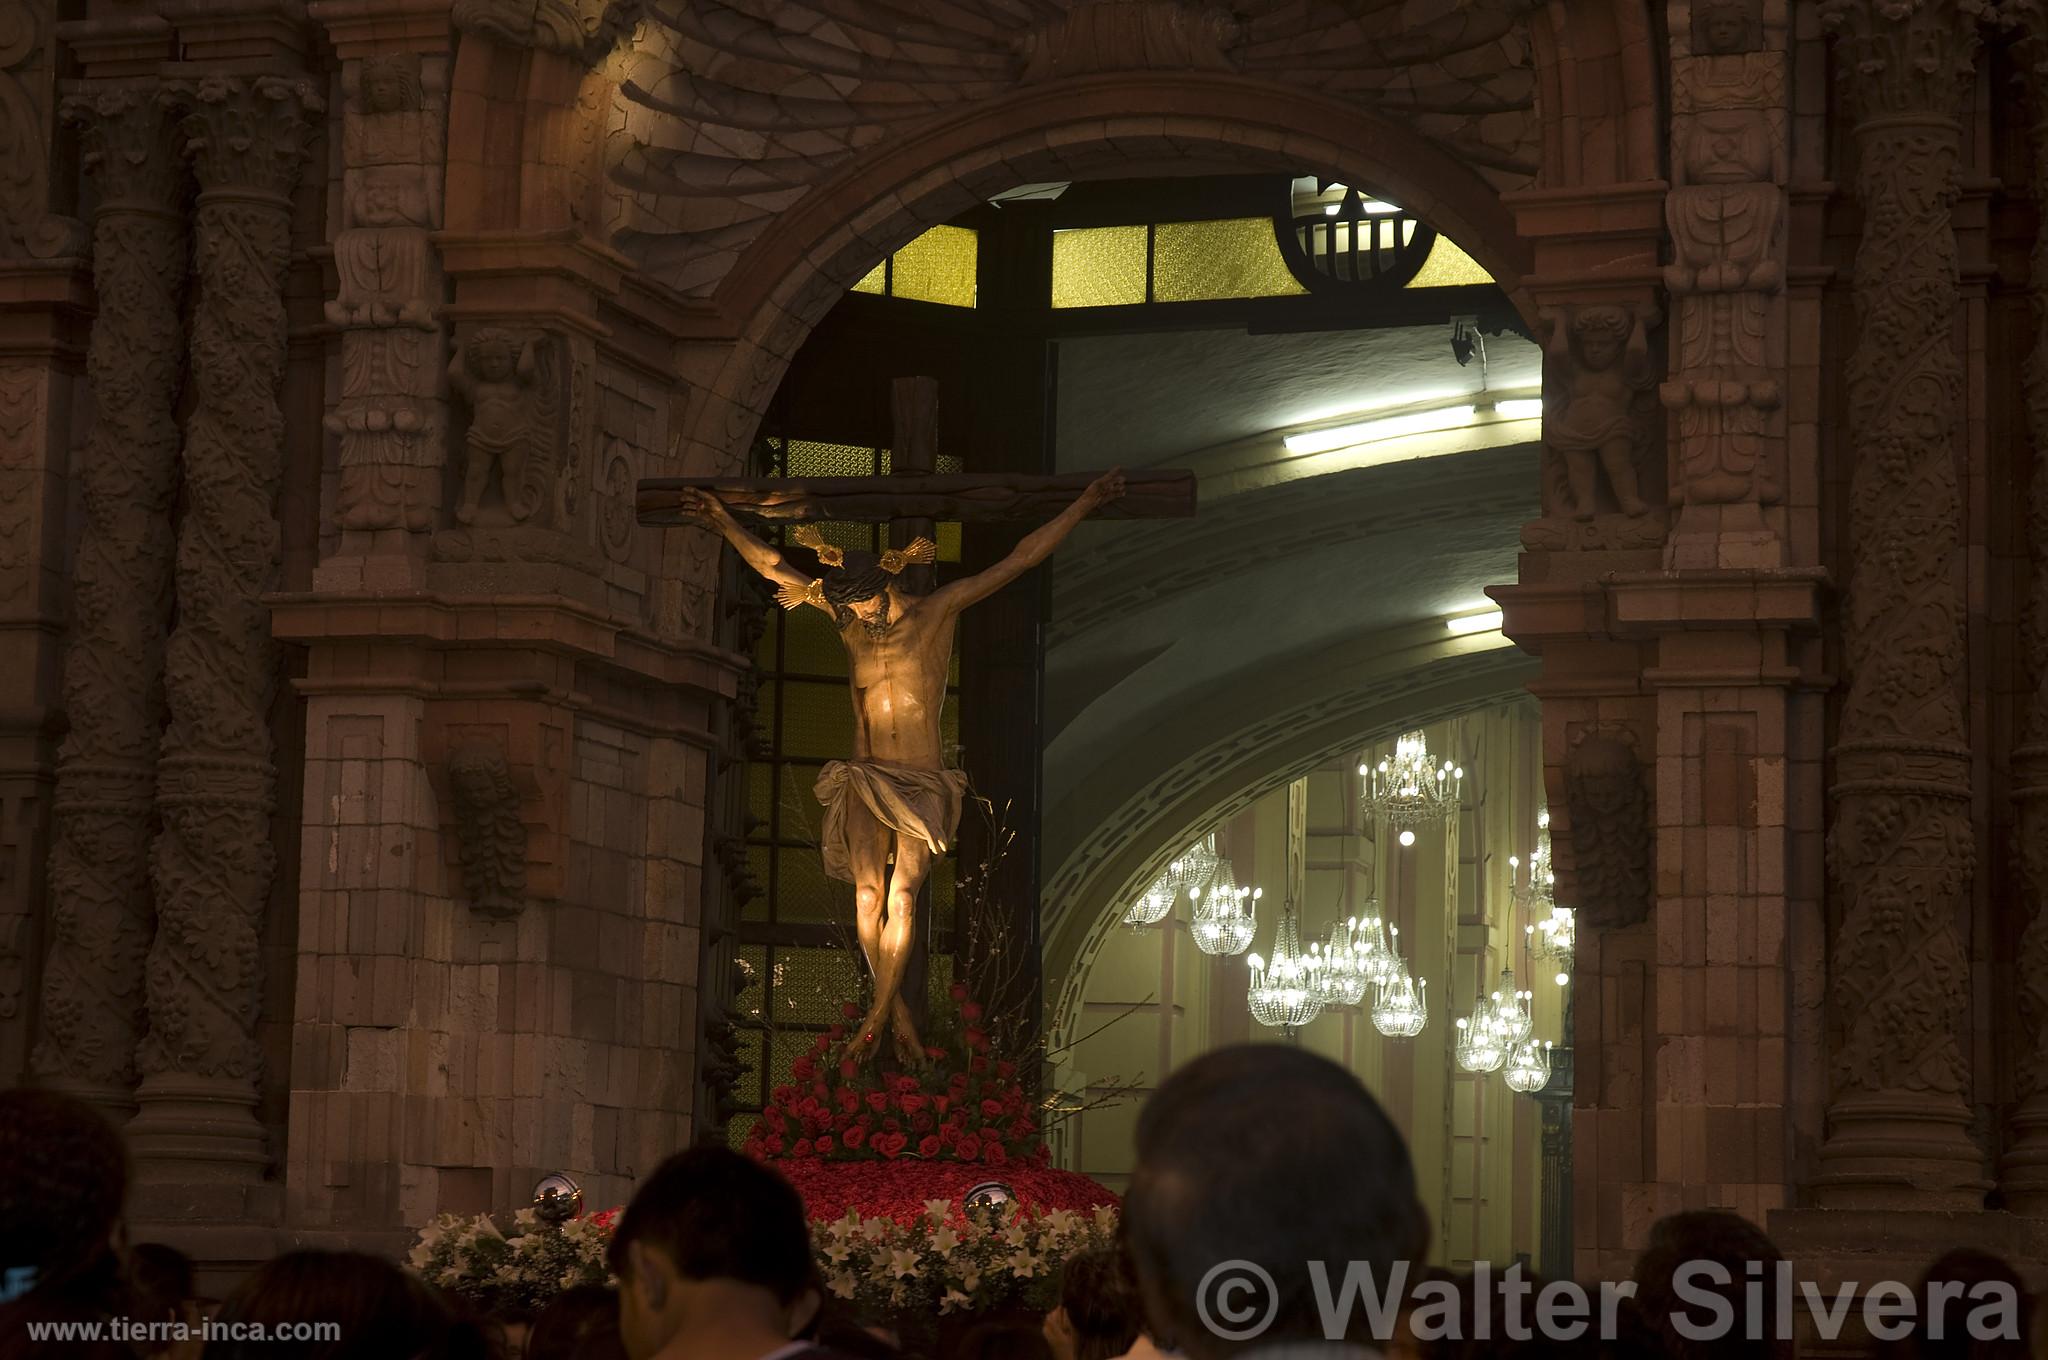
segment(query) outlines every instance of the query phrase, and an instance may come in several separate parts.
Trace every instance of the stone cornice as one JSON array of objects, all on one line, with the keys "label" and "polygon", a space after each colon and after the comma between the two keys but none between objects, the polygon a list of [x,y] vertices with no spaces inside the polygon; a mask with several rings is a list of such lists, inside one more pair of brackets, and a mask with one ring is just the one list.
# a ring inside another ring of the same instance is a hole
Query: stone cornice
[{"label": "stone cornice", "polygon": [[436,53],[451,50],[455,32],[450,12],[452,0],[310,0],[306,10],[311,18],[324,26],[338,55],[345,60],[394,53]]},{"label": "stone cornice", "polygon": [[469,599],[421,593],[398,596],[323,594],[280,594],[267,597],[275,638],[299,644],[373,643],[420,646],[437,650],[479,647],[514,647],[594,663],[630,681],[689,687],[724,699],[736,694],[738,678],[751,664],[744,657],[691,640],[668,640],[560,598],[505,596]]}]

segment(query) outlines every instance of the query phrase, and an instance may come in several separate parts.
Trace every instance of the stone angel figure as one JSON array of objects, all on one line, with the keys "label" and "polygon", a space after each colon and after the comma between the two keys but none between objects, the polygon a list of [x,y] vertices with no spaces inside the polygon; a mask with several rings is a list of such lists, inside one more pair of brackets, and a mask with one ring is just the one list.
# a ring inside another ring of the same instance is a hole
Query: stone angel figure
[{"label": "stone angel figure", "polygon": [[1651,433],[1639,400],[1654,385],[1655,376],[1646,338],[1646,319],[1637,309],[1602,303],[1547,314],[1545,440],[1562,465],[1564,477],[1558,504],[1576,520],[1591,521],[1597,513],[1599,484],[1602,473],[1622,513],[1633,519],[1650,510],[1640,491],[1638,465]]},{"label": "stone angel figure", "polygon": [[496,472],[506,522],[552,528],[552,506],[561,456],[559,420],[563,402],[562,361],[554,340],[545,334],[524,338],[498,327],[479,327],[458,347],[449,368],[450,383],[470,408],[471,418],[465,442],[463,488],[454,516],[464,526],[477,521],[485,494]]}]

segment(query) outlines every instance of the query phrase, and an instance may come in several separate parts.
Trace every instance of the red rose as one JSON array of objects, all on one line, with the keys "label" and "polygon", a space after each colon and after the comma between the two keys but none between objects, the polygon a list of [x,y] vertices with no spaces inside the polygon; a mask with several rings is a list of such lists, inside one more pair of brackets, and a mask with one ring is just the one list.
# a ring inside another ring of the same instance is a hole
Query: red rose
[{"label": "red rose", "polygon": [[999,1118],[1004,1112],[1001,1102],[991,1099],[985,1099],[981,1102],[980,1109],[984,1118],[991,1119]]},{"label": "red rose", "polygon": [[920,1088],[920,1084],[917,1078],[906,1074],[900,1074],[890,1079],[890,1088],[899,1094],[907,1094],[917,1092]]},{"label": "red rose", "polygon": [[814,1146],[818,1155],[823,1156],[835,1149],[835,1139],[829,1134],[824,1134],[815,1140]]},{"label": "red rose", "polygon": [[934,1110],[941,1116],[945,1115],[951,1102],[951,1098],[946,1095],[934,1095],[930,1097]]},{"label": "red rose", "polygon": [[919,1144],[919,1154],[926,1159],[935,1158],[941,1149],[941,1141],[935,1134],[922,1138]]},{"label": "red rose", "polygon": [[842,1003],[841,1013],[847,1020],[856,1020],[861,1018],[862,1012],[858,1005],[852,1002]]},{"label": "red rose", "polygon": [[885,1092],[873,1091],[866,1094],[866,1103],[869,1109],[877,1113],[885,1111],[888,1106],[888,1098]]},{"label": "red rose", "polygon": [[946,1056],[946,1052],[942,1047],[928,1045],[925,1051],[928,1058],[936,1061],[943,1060]]},{"label": "red rose", "polygon": [[922,1094],[904,1094],[897,1103],[902,1113],[909,1115],[916,1115],[925,1107],[926,1099]]},{"label": "red rose", "polygon": [[963,1003],[960,1007],[960,1014],[963,1021],[970,1023],[980,1020],[983,1015],[983,1008],[977,1003],[969,1001]]},{"label": "red rose", "polygon": [[839,1041],[844,1038],[847,1032],[846,1026],[837,1024],[829,1026],[822,1037],[821,1043],[827,1044]]},{"label": "red rose", "polygon": [[857,1065],[850,1059],[840,1061],[839,1070],[842,1079],[851,1080],[857,1075]]},{"label": "red rose", "polygon": [[995,1072],[998,1077],[1006,1080],[1014,1077],[1016,1073],[1016,1065],[1008,1060],[1002,1060],[995,1063]]},{"label": "red rose", "polygon": [[889,1133],[875,1137],[872,1141],[872,1147],[885,1158],[894,1159],[899,1156],[908,1143],[907,1137],[900,1133]]},{"label": "red rose", "polygon": [[1000,1165],[1006,1163],[1008,1159],[1003,1147],[1000,1142],[989,1140],[983,1142],[981,1148],[981,1159],[984,1163]]},{"label": "red rose", "polygon": [[980,1029],[970,1027],[964,1031],[963,1039],[969,1049],[979,1052],[986,1052],[988,1045],[988,1039],[986,1033]]},{"label": "red rose", "polygon": [[949,996],[956,1002],[965,1002],[968,994],[965,984],[956,982],[949,986]]},{"label": "red rose", "polygon": [[866,1138],[866,1133],[858,1124],[845,1130],[841,1136],[841,1140],[848,1149],[859,1149],[863,1144]]},{"label": "red rose", "polygon": [[[986,1073],[989,1069],[989,1059],[984,1056],[977,1056],[972,1059],[970,1065],[971,1071],[977,1074]],[[963,1080],[962,1085],[966,1085]]]},{"label": "red rose", "polygon": [[797,1142],[792,1149],[792,1156],[801,1158],[812,1155],[813,1145],[810,1140],[806,1139]]},{"label": "red rose", "polygon": [[963,1132],[957,1141],[956,1146],[958,1155],[962,1160],[971,1161],[976,1160],[980,1153],[980,1139],[972,1132]]},{"label": "red rose", "polygon": [[914,1132],[923,1133],[930,1132],[934,1125],[933,1115],[929,1112],[920,1112],[913,1117],[911,1127]]}]

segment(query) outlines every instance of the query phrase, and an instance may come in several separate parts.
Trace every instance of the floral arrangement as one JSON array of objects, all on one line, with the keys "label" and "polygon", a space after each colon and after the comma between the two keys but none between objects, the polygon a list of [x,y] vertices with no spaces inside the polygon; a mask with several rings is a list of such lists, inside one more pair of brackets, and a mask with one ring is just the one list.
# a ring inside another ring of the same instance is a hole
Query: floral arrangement
[{"label": "floral arrangement", "polygon": [[[1013,1062],[993,1056],[981,1008],[957,982],[949,989],[954,1015],[932,1017],[934,1041],[926,1047],[927,1065],[916,1071],[890,1073],[843,1056],[847,1027],[837,1024],[818,1036],[810,1052],[792,1063],[791,1082],[776,1088],[745,1142],[745,1151],[760,1160],[893,1161],[902,1158],[1007,1166],[1013,1162],[1042,1167],[1048,1159],[1035,1104],[1028,1099]],[[859,1019],[861,1010],[849,1002],[842,1011],[849,1020]]]},{"label": "floral arrangement", "polygon": [[458,1215],[443,1215],[421,1231],[408,1262],[425,1281],[466,1300],[487,1312],[515,1307],[538,1308],[562,1290],[582,1284],[609,1284],[605,1254],[619,1210],[556,1221],[544,1218],[533,1208],[516,1211],[507,1226],[487,1214],[466,1219]]},{"label": "floral arrangement", "polygon": [[[1066,1260],[1077,1252],[1113,1242],[1119,1214],[1112,1202],[1081,1212],[1061,1207],[1038,1213],[1020,1201],[969,1205],[957,1198],[932,1198],[902,1219],[864,1215],[855,1207],[830,1220],[813,1217],[811,1232],[819,1270],[829,1292],[870,1316],[1052,1307]],[[542,1306],[560,1290],[581,1284],[611,1283],[605,1255],[619,1209],[554,1223],[522,1208],[505,1228],[489,1216],[444,1216],[422,1231],[409,1262],[421,1278],[486,1310]]]},{"label": "floral arrangement", "polygon": [[813,1223],[813,1241],[827,1289],[865,1315],[953,1313],[957,1310],[1048,1309],[1057,1303],[1060,1278],[1066,1259],[1082,1250],[1108,1246],[1116,1236],[1117,1209],[1104,1205],[1085,1215],[1059,1208],[1037,1216],[1014,1203],[965,1209],[956,1201],[934,1199],[908,1223],[849,1211],[837,1220]]}]

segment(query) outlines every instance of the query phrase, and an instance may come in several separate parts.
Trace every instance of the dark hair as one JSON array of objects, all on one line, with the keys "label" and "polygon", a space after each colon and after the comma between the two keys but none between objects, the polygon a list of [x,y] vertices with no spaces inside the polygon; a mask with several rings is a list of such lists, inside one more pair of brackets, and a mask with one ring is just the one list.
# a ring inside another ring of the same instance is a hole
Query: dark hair
[{"label": "dark hair", "polygon": [[[1673,1360],[1754,1357],[1764,1360],[1790,1360],[1793,1343],[1779,1334],[1790,1331],[1791,1319],[1779,1316],[1777,1290],[1769,1283],[1783,1254],[1762,1230],[1741,1216],[1724,1210],[1694,1210],[1669,1215],[1652,1225],[1647,1245],[1635,1265],[1636,1304],[1644,1324],[1658,1337],[1663,1353]],[[1710,1314],[1692,1307],[1678,1294],[1678,1276],[1692,1262],[1712,1262],[1723,1270],[1729,1283],[1721,1284],[1694,1271],[1685,1279],[1686,1292],[1695,1298],[1706,1293],[1725,1300],[1735,1320],[1722,1336],[1711,1340],[1686,1337],[1677,1328],[1680,1317],[1705,1325]],[[1752,1320],[1747,1312],[1751,1262],[1757,1263],[1766,1286],[1760,1291],[1764,1316]]]},{"label": "dark hair", "polygon": [[822,578],[822,590],[829,604],[848,605],[882,595],[894,578],[883,568],[877,555],[860,550],[848,549],[843,552],[842,565],[826,571]]},{"label": "dark hair", "polygon": [[624,1360],[627,1354],[621,1337],[618,1299],[615,1291],[600,1285],[579,1285],[561,1291],[536,1315],[525,1350],[526,1360]]},{"label": "dark hair", "polygon": [[[1926,1311],[1917,1315],[1909,1338],[1910,1354],[1921,1360],[1987,1360],[1992,1357],[2025,1360],[2030,1355],[2031,1301],[2022,1278],[2006,1260],[1992,1253],[1972,1248],[1957,1248],[1933,1261],[1921,1278],[1918,1296]],[[1972,1296],[1977,1285],[2007,1285],[2016,1296],[2018,1337],[1974,1339],[1967,1330],[1970,1313],[1985,1301]],[[1961,1286],[1961,1297],[1954,1297],[1955,1289],[1946,1290],[1938,1304],[1931,1300],[1931,1287],[1937,1284]],[[1933,1320],[1940,1317],[1941,1338],[1931,1336]]]},{"label": "dark hair", "polygon": [[612,1271],[623,1278],[628,1274],[628,1247],[636,1241],[663,1253],[686,1280],[730,1279],[766,1288],[784,1305],[794,1302],[813,1281],[814,1267],[802,1203],[789,1183],[769,1168],[725,1147],[705,1146],[672,1155],[641,1185],[618,1222],[607,1254]]},{"label": "dark hair", "polygon": [[[179,1322],[187,1320],[186,1305],[195,1299],[193,1262],[183,1251],[162,1243],[148,1242],[132,1245],[127,1252],[126,1275],[129,1298],[129,1316],[144,1322]],[[167,1341],[151,1350],[152,1354],[168,1348],[171,1343]]]},{"label": "dark hair", "polygon": [[952,1355],[951,1360],[1053,1360],[1053,1352],[1040,1329],[1016,1323],[992,1323],[979,1326],[968,1332]]},{"label": "dark hair", "polygon": [[118,1132],[98,1111],[80,1100],[50,1090],[18,1088],[0,1092],[0,1274],[14,1269],[32,1272],[32,1289],[49,1297],[81,1287],[96,1289],[118,1270],[111,1243],[124,1206],[128,1172],[125,1150]]},{"label": "dark hair", "polygon": [[266,1336],[289,1323],[332,1323],[333,1337],[299,1342],[284,1350],[274,1341],[211,1340],[205,1349],[205,1360],[273,1360],[284,1354],[296,1360],[385,1360],[398,1355],[414,1360],[485,1360],[489,1351],[481,1332],[417,1277],[378,1257],[356,1252],[300,1250],[275,1257],[248,1276],[223,1304],[216,1320],[228,1326],[255,1323]]},{"label": "dark hair", "polygon": [[845,1357],[849,1360],[905,1360],[906,1354],[902,1347],[895,1345],[863,1327],[856,1318],[840,1307],[827,1303],[815,1318],[806,1338],[835,1357]]},{"label": "dark hair", "polygon": [[1061,1280],[1060,1304],[1075,1335],[1077,1360],[1116,1360],[1128,1352],[1141,1329],[1141,1310],[1125,1252],[1113,1249],[1092,1249],[1077,1253],[1068,1259]]},{"label": "dark hair", "polygon": [[[1578,1355],[1602,1343],[1583,1337],[1573,1342],[1546,1336],[1541,1328],[1530,1326],[1534,1302],[1548,1282],[1526,1269],[1518,1277],[1528,1285],[1520,1308],[1524,1330],[1518,1338],[1509,1331],[1508,1292],[1497,1284],[1504,1270],[1493,1272],[1483,1291],[1475,1274],[1436,1269],[1417,1272],[1408,1292],[1408,1307],[1427,1307],[1430,1301],[1418,1299],[1419,1287],[1426,1283],[1449,1286],[1457,1298],[1457,1326],[1447,1335],[1417,1342],[1428,1360],[1485,1360],[1489,1357],[1514,1357],[1518,1360],[1539,1360],[1543,1357]],[[1483,1307],[1489,1324],[1483,1329],[1477,1324]],[[1413,1316],[1404,1319],[1413,1335]],[[1442,1288],[1431,1291],[1433,1298],[1441,1298]]]},{"label": "dark hair", "polygon": [[[1212,1268],[1229,1261],[1253,1262],[1272,1277],[1273,1314],[1262,1343],[1325,1338],[1308,1262],[1359,1262],[1385,1282],[1395,1261],[1419,1262],[1428,1245],[1429,1221],[1417,1197],[1409,1155],[1401,1135],[1357,1078],[1335,1063],[1301,1049],[1272,1045],[1239,1045],[1208,1053],[1172,1074],[1145,1104],[1136,1131],[1137,1164],[1126,1196],[1123,1222],[1154,1336],[1162,1347],[1200,1356],[1243,1348],[1212,1336],[1200,1323],[1195,1290]],[[1369,1342],[1370,1319],[1358,1311],[1353,1340]]]}]

